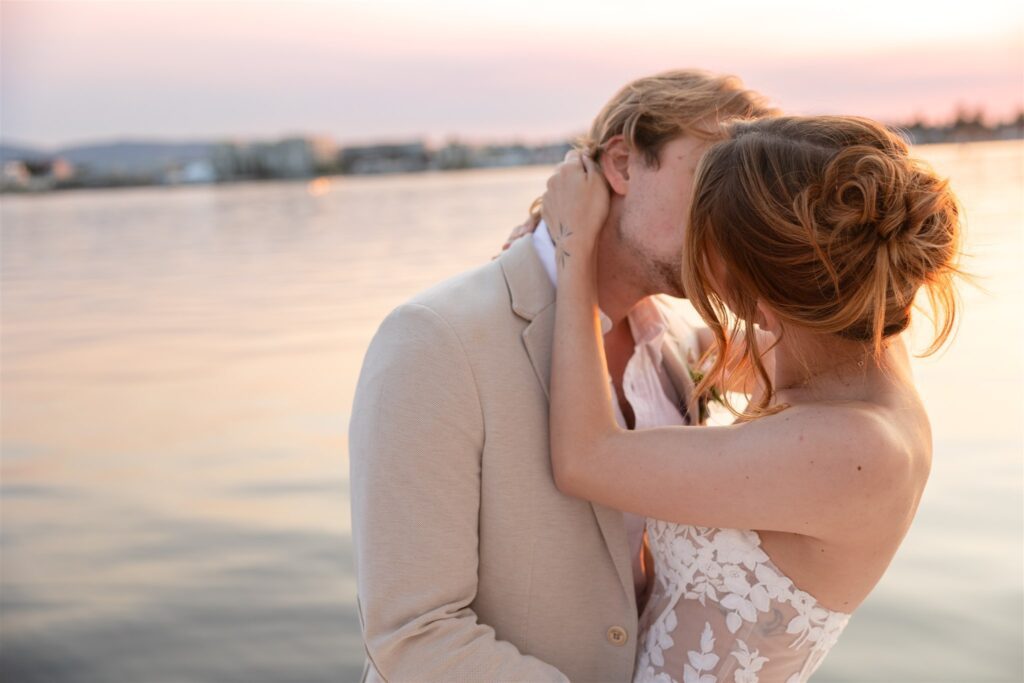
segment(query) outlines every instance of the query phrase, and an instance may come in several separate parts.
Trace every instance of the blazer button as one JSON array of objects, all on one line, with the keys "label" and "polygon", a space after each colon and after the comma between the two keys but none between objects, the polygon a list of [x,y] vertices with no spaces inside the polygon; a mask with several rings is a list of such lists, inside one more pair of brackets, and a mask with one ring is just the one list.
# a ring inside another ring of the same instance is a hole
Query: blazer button
[{"label": "blazer button", "polygon": [[628,639],[628,634],[626,630],[618,626],[614,626],[609,628],[606,635],[609,642],[617,646],[621,646],[625,645]]}]

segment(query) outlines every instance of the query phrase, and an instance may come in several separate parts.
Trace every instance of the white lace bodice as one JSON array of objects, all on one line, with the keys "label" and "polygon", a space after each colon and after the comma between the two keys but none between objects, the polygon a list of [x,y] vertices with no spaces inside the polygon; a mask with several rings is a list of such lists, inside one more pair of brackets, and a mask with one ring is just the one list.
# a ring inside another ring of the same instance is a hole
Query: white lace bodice
[{"label": "white lace bodice", "polygon": [[654,585],[639,622],[640,638],[634,683],[804,683],[815,671],[848,622],[851,615],[823,608],[812,595],[796,588],[763,551],[759,535],[753,531],[697,527],[647,519],[647,533],[654,564]]}]

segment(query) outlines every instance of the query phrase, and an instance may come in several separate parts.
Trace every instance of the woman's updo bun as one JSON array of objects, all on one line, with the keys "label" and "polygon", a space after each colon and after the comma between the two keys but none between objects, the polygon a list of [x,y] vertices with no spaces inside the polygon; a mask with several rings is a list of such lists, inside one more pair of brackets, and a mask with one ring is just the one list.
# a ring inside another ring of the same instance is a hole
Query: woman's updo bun
[{"label": "woman's updo bun", "polygon": [[[748,332],[746,355],[768,387],[772,386],[761,364],[752,325],[759,299],[776,312],[782,323],[865,343],[880,357],[886,339],[907,329],[917,293],[926,290],[937,332],[928,354],[940,348],[954,327],[956,301],[953,277],[959,274],[960,209],[947,181],[910,155],[907,142],[881,124],[861,117],[783,117],[729,123],[727,139],[714,145],[700,162],[696,177],[683,276],[688,297],[707,322],[723,347],[726,343],[725,325],[729,317],[721,293],[715,289],[707,255],[712,252],[723,261],[728,275],[729,306]],[[727,354],[720,352],[704,388],[717,379]],[[771,399],[770,389],[760,408]]]},{"label": "woman's updo bun", "polygon": [[[904,193],[906,185],[903,169],[892,159],[875,148],[860,145],[840,150],[826,167],[822,182],[822,219],[831,222],[835,232],[873,226],[878,237],[883,240],[889,240],[906,225],[907,209]],[[872,238],[872,232],[865,231],[864,238]]]}]

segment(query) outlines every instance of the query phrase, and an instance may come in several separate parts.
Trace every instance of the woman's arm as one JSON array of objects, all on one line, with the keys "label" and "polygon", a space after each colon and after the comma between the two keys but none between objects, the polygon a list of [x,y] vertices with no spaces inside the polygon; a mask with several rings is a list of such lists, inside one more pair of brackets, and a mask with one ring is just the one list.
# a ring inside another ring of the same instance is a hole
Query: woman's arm
[{"label": "woman's arm", "polygon": [[596,237],[604,218],[594,216],[595,195],[604,187],[594,166],[586,174],[565,166],[550,180],[544,215],[558,249],[559,278],[551,382],[551,458],[556,485],[564,493],[644,516],[702,526],[786,531],[814,536],[831,536],[839,527],[860,521],[846,502],[872,513],[881,493],[905,480],[897,459],[888,457],[892,450],[885,428],[873,415],[850,408],[802,406],[747,423],[723,427],[670,427],[632,431],[620,429],[614,418],[597,309]]}]

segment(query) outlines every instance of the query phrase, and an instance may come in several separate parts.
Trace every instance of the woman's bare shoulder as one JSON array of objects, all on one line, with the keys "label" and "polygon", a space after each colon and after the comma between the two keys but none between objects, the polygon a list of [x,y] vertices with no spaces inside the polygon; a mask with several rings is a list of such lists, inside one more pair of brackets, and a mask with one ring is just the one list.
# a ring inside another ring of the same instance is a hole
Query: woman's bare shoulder
[{"label": "woman's bare shoulder", "polygon": [[916,418],[897,415],[891,409],[860,401],[837,401],[794,406],[768,419],[785,418],[788,429],[798,431],[798,443],[809,453],[821,454],[818,461],[826,465],[816,476],[841,479],[831,482],[832,489],[844,499],[841,504],[856,516],[845,518],[861,529],[868,518],[878,516],[885,517],[913,512],[929,474],[931,459],[931,443],[929,437],[913,427]]},{"label": "woman's bare shoulder", "polygon": [[872,456],[885,461],[899,461],[901,457],[915,451],[915,447],[923,444],[913,444],[912,426],[918,423],[918,415],[901,414],[889,407],[863,401],[846,400],[842,401],[825,401],[794,405],[775,415],[764,419],[778,422],[776,428],[786,425],[789,430],[799,430],[809,438],[803,441],[828,448],[831,452],[853,456]]}]

